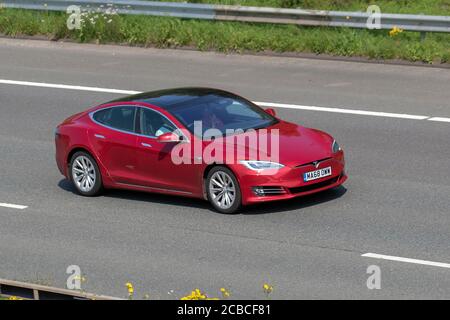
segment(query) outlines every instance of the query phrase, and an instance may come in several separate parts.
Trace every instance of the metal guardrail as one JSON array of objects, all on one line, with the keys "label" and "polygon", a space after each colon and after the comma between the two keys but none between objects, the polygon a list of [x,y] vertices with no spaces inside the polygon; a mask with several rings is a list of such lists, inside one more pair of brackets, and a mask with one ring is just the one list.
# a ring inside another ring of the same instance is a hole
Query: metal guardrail
[{"label": "metal guardrail", "polygon": [[63,289],[34,284],[15,281],[0,279],[0,295],[7,297],[11,297],[12,296],[25,299],[34,300],[121,300],[123,299],[102,295],[98,295],[65,289]]},{"label": "metal guardrail", "polygon": [[[292,24],[310,26],[342,27],[357,28],[368,28],[366,23],[370,16],[367,12],[354,12],[311,10],[253,7],[183,3],[179,2],[170,2],[126,0],[1,0],[3,7],[40,10],[65,11],[71,5],[77,5],[83,10],[96,10],[105,12],[111,8],[116,12],[120,14],[148,15],[157,16],[228,21],[258,22],[263,23]],[[450,32],[450,16],[441,16],[398,14],[382,14],[380,15],[381,29],[391,29],[395,27],[410,31],[429,32]]]}]

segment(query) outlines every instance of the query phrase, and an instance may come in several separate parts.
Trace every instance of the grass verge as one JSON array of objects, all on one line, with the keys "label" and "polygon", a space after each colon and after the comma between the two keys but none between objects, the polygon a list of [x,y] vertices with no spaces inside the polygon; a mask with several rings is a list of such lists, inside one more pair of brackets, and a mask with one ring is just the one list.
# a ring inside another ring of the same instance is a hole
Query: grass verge
[{"label": "grass verge", "polygon": [[4,9],[0,11],[0,33],[11,37],[24,36],[45,36],[51,40],[68,39],[80,42],[112,43],[165,48],[189,47],[201,50],[213,50],[221,52],[274,52],[307,53],[363,57],[374,59],[399,59],[437,64],[450,62],[450,34],[429,33],[424,41],[420,41],[420,33],[404,32],[391,36],[387,30],[363,30],[340,28],[317,28],[288,25],[279,25],[189,20],[161,17],[105,15],[91,14],[84,17],[80,30],[69,31],[66,25],[67,15],[63,13],[53,12]]}]

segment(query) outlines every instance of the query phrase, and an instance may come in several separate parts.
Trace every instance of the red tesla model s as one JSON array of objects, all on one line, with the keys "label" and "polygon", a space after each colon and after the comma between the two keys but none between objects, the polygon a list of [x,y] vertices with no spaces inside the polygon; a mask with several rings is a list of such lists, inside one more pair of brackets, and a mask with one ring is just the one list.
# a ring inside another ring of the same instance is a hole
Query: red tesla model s
[{"label": "red tesla model s", "polygon": [[264,110],[250,101],[229,92],[207,88],[179,88],[138,94],[109,102],[70,117],[57,127],[55,132],[56,160],[60,172],[73,183],[78,193],[84,196],[95,196],[105,188],[129,189],[207,199],[217,211],[224,213],[235,213],[243,205],[261,202],[286,199],[314,193],[341,185],[346,180],[344,154],[336,141],[327,133],[314,129],[306,128],[277,118],[273,109]]}]

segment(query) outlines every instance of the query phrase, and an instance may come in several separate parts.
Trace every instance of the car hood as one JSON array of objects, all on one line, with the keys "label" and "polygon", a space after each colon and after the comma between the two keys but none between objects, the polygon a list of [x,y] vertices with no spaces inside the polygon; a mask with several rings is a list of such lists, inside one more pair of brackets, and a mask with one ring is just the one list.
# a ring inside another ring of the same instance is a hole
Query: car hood
[{"label": "car hood", "polygon": [[[256,149],[248,143],[237,144],[244,147],[247,152],[259,150],[260,152],[259,160],[265,160],[264,157],[270,158],[272,162],[275,161],[287,166],[293,167],[309,163],[317,160],[321,160],[332,156],[332,148],[333,138],[328,134],[316,129],[312,129],[284,121],[281,121],[276,124],[268,128],[258,130],[259,141],[267,141],[268,143],[266,148],[260,145]],[[278,149],[275,143],[278,141]]]},{"label": "car hood", "polygon": [[[231,159],[242,160],[268,160],[281,163],[286,166],[293,167],[332,157],[332,148],[333,138],[328,134],[316,129],[312,129],[284,121],[280,121],[270,127],[253,131],[253,141],[251,131],[226,137],[221,137],[214,140],[219,145],[223,145],[222,151],[223,155],[222,159],[229,161],[230,151],[226,149],[229,142],[223,140],[233,137],[235,156]],[[203,141],[204,147],[204,151],[203,155],[204,159],[210,162],[216,162],[212,159],[214,152],[210,153],[212,141]]]}]

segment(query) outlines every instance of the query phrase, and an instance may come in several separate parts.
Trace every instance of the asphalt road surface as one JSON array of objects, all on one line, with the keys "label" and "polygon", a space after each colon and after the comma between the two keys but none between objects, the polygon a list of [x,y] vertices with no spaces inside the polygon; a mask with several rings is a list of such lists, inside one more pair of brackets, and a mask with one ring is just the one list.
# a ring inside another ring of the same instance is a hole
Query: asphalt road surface
[{"label": "asphalt road surface", "polygon": [[[148,293],[152,299],[175,299],[199,287],[211,296],[219,296],[220,287],[228,288],[233,298],[265,298],[261,287],[266,281],[274,286],[273,299],[309,299],[318,298],[383,299],[450,298],[450,122],[450,70],[444,69],[285,58],[223,55],[211,53],[41,42],[3,39],[0,43],[0,80],[0,105],[0,271],[0,278],[38,282],[65,288],[68,265],[79,265],[87,280],[83,290],[126,298],[125,282],[131,281],[135,286],[137,299]],[[349,179],[344,187],[291,201],[249,207],[240,214],[229,216],[215,213],[205,201],[126,191],[110,191],[98,198],[84,198],[74,194],[74,188],[59,174],[54,159],[53,129],[66,117],[96,104],[121,96],[119,93],[41,85],[31,86],[9,80],[43,83],[142,91],[181,86],[210,86],[230,90],[256,101],[323,107],[338,108],[338,112],[300,108],[276,108],[280,117],[310,127],[320,128],[334,135],[346,151]],[[377,265],[381,271],[381,289],[367,289],[367,267]],[[343,109],[384,112],[376,115],[339,112]],[[362,256],[367,253],[394,256],[388,260]],[[390,113],[424,116],[422,118],[394,117]],[[430,117],[445,118],[431,122]],[[21,209],[8,204],[27,206]]]}]

